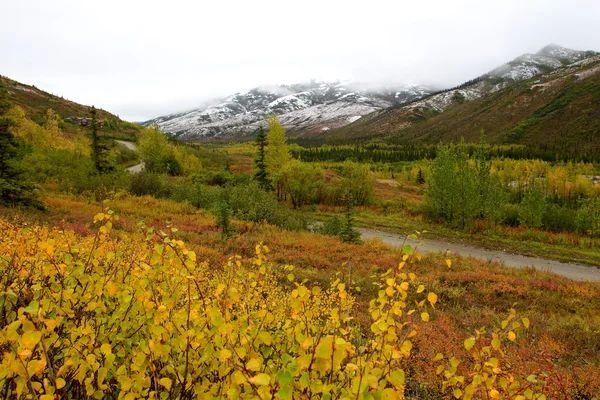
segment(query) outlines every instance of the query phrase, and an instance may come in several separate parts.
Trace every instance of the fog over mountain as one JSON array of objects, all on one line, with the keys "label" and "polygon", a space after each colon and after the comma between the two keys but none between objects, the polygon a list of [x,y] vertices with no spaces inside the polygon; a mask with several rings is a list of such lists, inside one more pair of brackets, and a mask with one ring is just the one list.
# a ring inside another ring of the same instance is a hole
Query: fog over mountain
[{"label": "fog over mountain", "polygon": [[126,1],[107,0],[101,4],[68,0],[24,0],[17,2],[3,2],[0,11],[6,17],[0,25],[0,73],[84,104],[93,104],[113,111],[126,119],[140,121],[175,112],[199,108],[231,94],[267,84],[290,84],[309,81],[349,81],[388,87],[410,86],[449,87],[485,73],[520,54],[534,53],[549,43],[557,43],[568,48],[600,50],[600,3],[593,0],[555,1],[533,0],[527,2],[511,0],[500,3],[468,1],[438,1],[404,2],[376,0],[367,4],[336,0],[327,2],[312,0],[292,4],[266,0],[252,2]]}]

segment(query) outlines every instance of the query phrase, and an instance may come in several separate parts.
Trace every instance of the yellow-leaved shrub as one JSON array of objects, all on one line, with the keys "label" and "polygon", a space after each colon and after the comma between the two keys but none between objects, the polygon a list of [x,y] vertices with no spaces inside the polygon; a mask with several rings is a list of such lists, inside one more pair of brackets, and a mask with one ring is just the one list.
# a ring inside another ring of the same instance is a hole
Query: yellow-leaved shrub
[{"label": "yellow-leaved shrub", "polygon": [[[116,216],[110,211],[96,215],[97,235],[82,236],[37,225],[26,227],[0,221],[0,350],[3,354],[0,366],[0,395],[12,398],[52,399],[57,398],[161,398],[330,398],[393,399],[405,397],[405,373],[413,352],[411,338],[417,335],[416,321],[429,321],[428,309],[435,307],[437,296],[416,283],[414,274],[401,271],[416,253],[405,254],[399,266],[383,275],[378,296],[369,303],[370,331],[362,330],[354,320],[354,299],[346,285],[338,280],[326,288],[295,282],[290,267],[272,265],[266,258],[267,247],[257,244],[255,257],[249,261],[235,256],[219,271],[209,269],[182,241],[170,238],[166,233],[142,226],[138,234],[110,232]],[[477,372],[488,377],[497,373],[494,368]],[[459,381],[450,368],[445,379]]]}]

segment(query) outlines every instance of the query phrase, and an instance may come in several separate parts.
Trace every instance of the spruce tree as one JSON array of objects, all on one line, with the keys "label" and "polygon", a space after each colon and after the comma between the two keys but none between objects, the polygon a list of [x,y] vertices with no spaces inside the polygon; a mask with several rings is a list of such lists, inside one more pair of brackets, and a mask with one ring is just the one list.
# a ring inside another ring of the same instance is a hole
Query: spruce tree
[{"label": "spruce tree", "polygon": [[221,236],[226,239],[231,233],[231,229],[230,220],[231,210],[229,204],[225,200],[218,203],[216,210],[217,225],[221,230]]},{"label": "spruce tree", "polygon": [[265,134],[264,129],[261,124],[258,129],[255,144],[257,148],[257,152],[254,161],[255,169],[254,178],[262,189],[267,190],[271,189],[266,168],[265,154],[267,145],[267,138]]},{"label": "spruce tree", "polygon": [[419,168],[416,179],[416,183],[420,184],[424,184],[425,182],[425,180],[423,176],[422,170]]},{"label": "spruce tree", "polygon": [[97,132],[97,111],[93,105],[90,112],[91,116],[92,142],[92,156],[95,167],[98,172],[100,172],[102,168],[101,163],[101,157],[100,155],[101,151],[99,143],[99,140]]},{"label": "spruce tree", "polygon": [[0,79],[0,205],[6,206],[20,204],[30,205],[41,207],[41,203],[36,200],[29,198],[36,185],[24,178],[24,172],[19,164],[20,153],[18,144],[10,129],[11,127],[11,122],[7,115],[10,105],[8,101],[7,91],[1,78]]},{"label": "spruce tree", "polygon": [[360,233],[354,226],[353,203],[352,195],[347,189],[342,197],[342,201],[345,206],[345,212],[340,231],[338,235],[344,242],[351,243],[360,243]]}]

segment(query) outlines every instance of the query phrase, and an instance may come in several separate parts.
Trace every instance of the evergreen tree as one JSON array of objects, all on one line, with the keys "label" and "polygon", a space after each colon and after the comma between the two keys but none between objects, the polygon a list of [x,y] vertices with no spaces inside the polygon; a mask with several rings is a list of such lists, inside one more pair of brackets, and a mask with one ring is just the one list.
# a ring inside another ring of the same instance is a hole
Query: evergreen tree
[{"label": "evergreen tree", "polygon": [[225,201],[222,201],[218,203],[216,210],[217,225],[221,230],[221,236],[225,238],[229,236],[231,233],[230,219],[231,211],[229,204]]},{"label": "evergreen tree", "polygon": [[95,167],[98,172],[102,171],[101,160],[101,150],[98,137],[97,130],[97,112],[95,106],[92,106],[90,111],[91,119],[91,128],[92,144],[91,142],[92,150],[92,156]]},{"label": "evergreen tree", "polygon": [[345,205],[345,211],[344,216],[338,236],[341,237],[344,242],[351,243],[360,243],[360,233],[354,226],[353,203],[352,195],[346,190],[342,197],[342,201]]},{"label": "evergreen tree", "polygon": [[261,124],[258,129],[255,144],[257,148],[257,152],[254,161],[255,168],[256,170],[254,174],[254,180],[256,180],[261,188],[265,190],[270,190],[271,186],[268,177],[266,161],[266,148],[268,144],[264,129]]},{"label": "evergreen tree", "polygon": [[0,205],[6,206],[19,204],[30,205],[41,207],[41,203],[35,200],[30,197],[35,187],[35,185],[24,177],[24,172],[19,164],[20,153],[18,144],[10,129],[11,127],[11,122],[7,115],[10,106],[7,95],[7,91],[1,78],[0,79]]},{"label": "evergreen tree", "polygon": [[[420,184],[424,184],[425,182],[421,168],[419,168],[416,179],[416,183]],[[393,177],[393,171],[392,173],[392,179]]]}]

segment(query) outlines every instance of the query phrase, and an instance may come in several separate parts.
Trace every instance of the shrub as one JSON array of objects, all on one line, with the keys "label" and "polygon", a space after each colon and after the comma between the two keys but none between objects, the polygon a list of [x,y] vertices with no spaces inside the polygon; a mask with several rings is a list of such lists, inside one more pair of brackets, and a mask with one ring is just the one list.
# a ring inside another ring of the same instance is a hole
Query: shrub
[{"label": "shrub", "polygon": [[161,175],[144,171],[133,175],[131,181],[130,192],[135,195],[140,196],[149,195],[158,197],[159,194],[162,193],[165,185],[163,177]]},{"label": "shrub", "polygon": [[519,205],[507,203],[502,205],[501,212],[501,219],[503,223],[510,226],[517,227],[520,225],[520,209]]},{"label": "shrub", "polygon": [[250,221],[259,222],[265,222],[290,230],[297,230],[306,229],[308,221],[299,214],[278,203],[277,199],[272,193],[263,191],[255,182],[247,185],[231,187],[227,188],[227,197],[234,217]]},{"label": "shrub", "polygon": [[[116,218],[109,209],[94,218],[98,233],[84,236],[36,225],[25,229],[0,221],[3,239],[0,243],[0,267],[3,271],[3,300],[0,306],[0,345],[4,352],[0,364],[0,391],[8,398],[236,398],[404,398],[410,365],[415,363],[419,331],[430,319],[430,313],[435,307],[439,297],[420,283],[415,274],[401,271],[413,261],[414,252],[407,252],[399,266],[384,272],[377,281],[381,288],[368,305],[368,334],[355,321],[355,298],[338,278],[326,288],[298,283],[288,268],[275,267],[264,255],[269,249],[258,244],[253,259],[232,258],[223,268],[212,272],[183,242],[147,228],[146,232],[113,238],[111,227]],[[530,324],[528,318],[517,319],[513,311],[489,337],[483,328],[463,343],[469,353],[465,369],[452,354],[435,356],[433,362],[440,363],[438,385],[458,398],[546,399],[538,394],[543,385],[535,375],[519,382],[504,359],[508,342],[515,341],[519,329]],[[287,275],[293,286],[286,289],[279,284]]]},{"label": "shrub", "polygon": [[561,207],[555,204],[551,204],[546,209],[542,217],[543,226],[547,229],[555,232],[568,231],[574,231],[576,224],[575,220],[576,218],[576,211],[565,207]]}]

